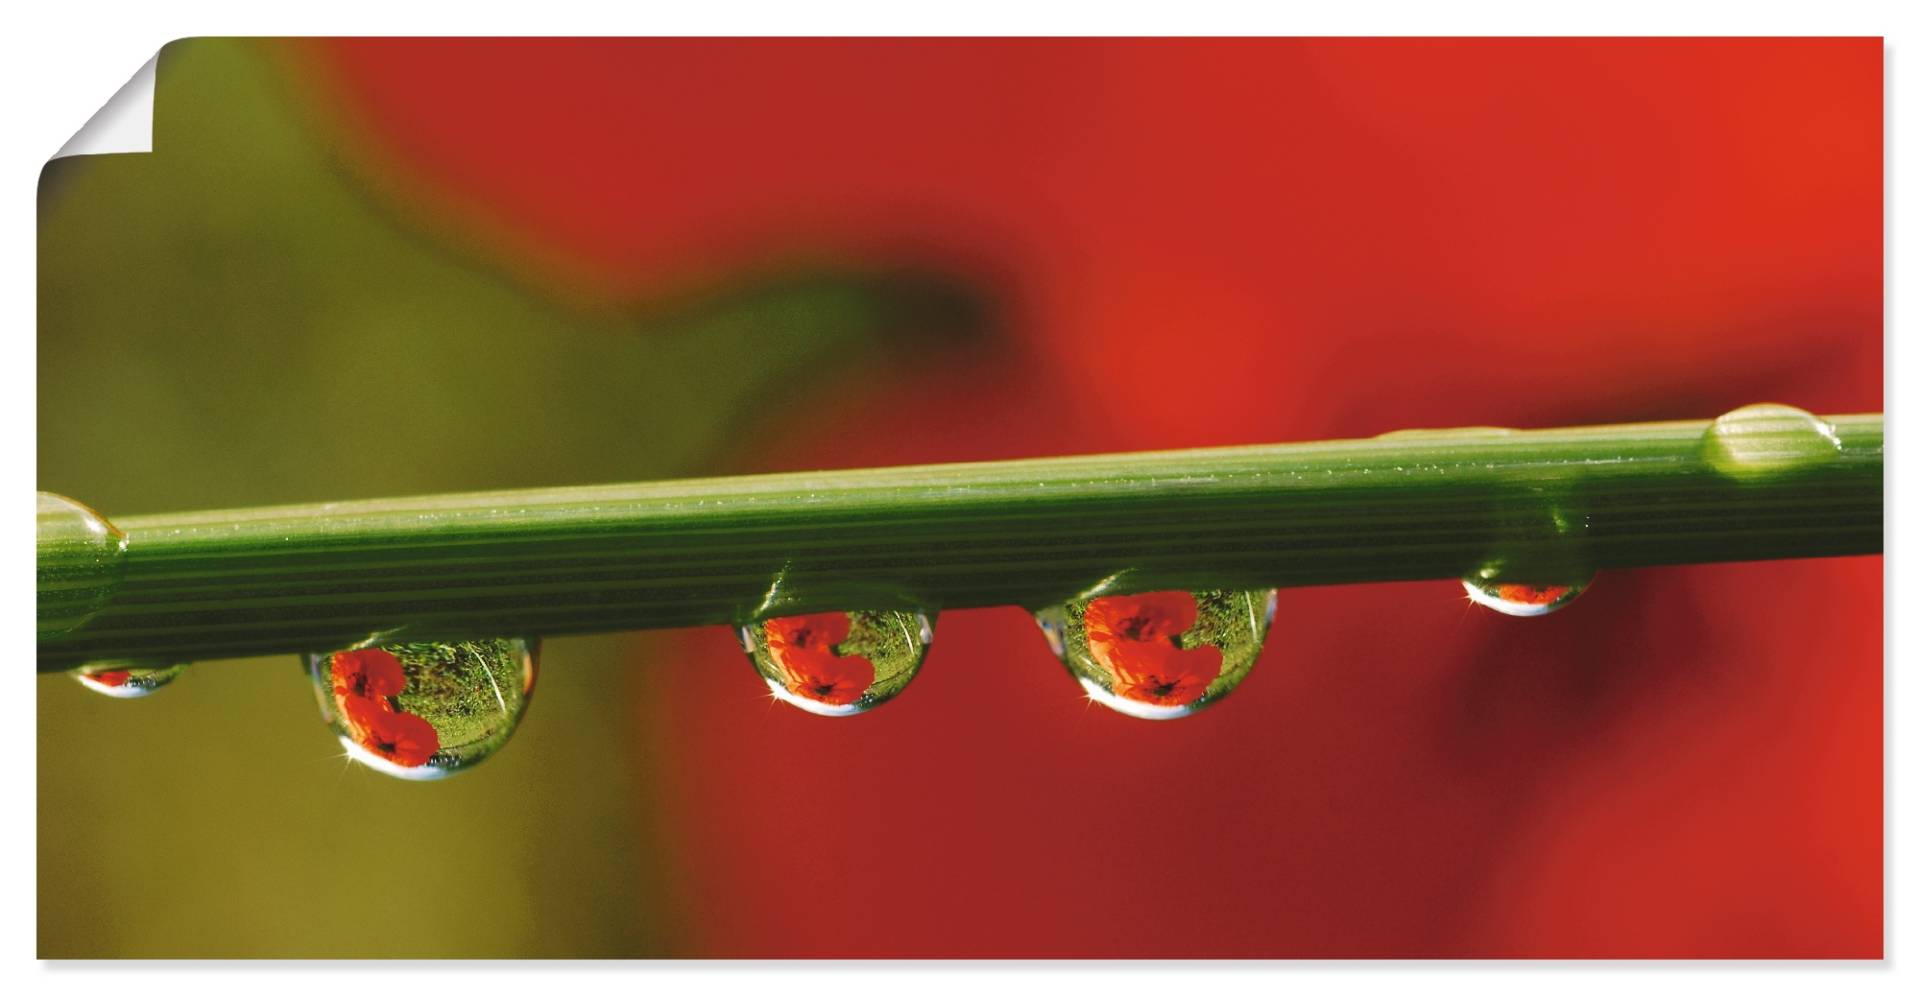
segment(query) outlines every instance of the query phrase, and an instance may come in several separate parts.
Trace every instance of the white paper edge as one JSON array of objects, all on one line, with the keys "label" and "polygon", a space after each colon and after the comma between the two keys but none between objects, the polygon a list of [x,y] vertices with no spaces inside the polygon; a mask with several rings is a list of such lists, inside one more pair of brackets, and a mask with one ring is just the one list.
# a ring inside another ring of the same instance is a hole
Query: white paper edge
[{"label": "white paper edge", "polygon": [[152,151],[153,112],[158,54],[156,52],[51,158],[79,155],[125,153],[147,153]]}]

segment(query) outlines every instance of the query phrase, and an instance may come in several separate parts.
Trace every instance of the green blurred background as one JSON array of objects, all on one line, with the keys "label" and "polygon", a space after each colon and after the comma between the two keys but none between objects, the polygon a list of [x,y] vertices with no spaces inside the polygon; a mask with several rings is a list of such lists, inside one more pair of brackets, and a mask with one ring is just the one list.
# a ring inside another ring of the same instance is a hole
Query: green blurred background
[{"label": "green blurred background", "polygon": [[[660,478],[726,470],[725,448],[764,423],[797,417],[791,384],[868,377],[935,349],[977,341],[985,313],[969,290],[935,276],[810,259],[626,302],[556,289],[502,267],[498,250],[431,232],[404,193],[370,179],[352,141],[301,82],[300,64],[270,43],[198,40],[169,44],[161,56],[154,154],[73,157],[48,164],[40,188],[39,485],[115,515],[418,493]],[[111,701],[58,674],[38,679],[38,908],[41,957],[642,956],[675,950],[669,863],[655,849],[656,809],[629,723],[673,702],[647,701],[625,660],[649,655],[650,637],[637,634],[548,641],[538,693],[517,739],[475,775],[421,786],[348,766],[292,659],[208,662],[146,701]]]}]

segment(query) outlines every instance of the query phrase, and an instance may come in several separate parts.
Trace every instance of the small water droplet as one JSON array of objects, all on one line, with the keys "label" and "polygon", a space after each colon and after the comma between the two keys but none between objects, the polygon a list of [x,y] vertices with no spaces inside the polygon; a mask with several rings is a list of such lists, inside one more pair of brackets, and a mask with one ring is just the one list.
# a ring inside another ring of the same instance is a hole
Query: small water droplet
[{"label": "small water droplet", "polygon": [[1529,617],[1545,615],[1559,610],[1574,600],[1589,587],[1591,580],[1554,584],[1519,583],[1476,576],[1470,576],[1461,580],[1467,596],[1473,602],[1510,616]]},{"label": "small water droplet", "polygon": [[1804,410],[1787,405],[1766,403],[1746,406],[1727,413],[1714,420],[1705,435],[1703,443],[1707,462],[1721,473],[1738,478],[1748,478],[1813,466],[1835,457],[1842,447],[1834,425]]},{"label": "small water droplet", "polygon": [[74,500],[42,491],[37,496],[37,636],[42,639],[63,634],[81,627],[106,604],[119,584],[123,572],[127,537],[97,512]]},{"label": "small water droplet", "polygon": [[322,714],[352,758],[382,773],[409,780],[434,779],[465,770],[497,752],[511,736],[525,712],[537,676],[538,640],[504,638],[461,642],[405,643],[308,655],[307,662]]},{"label": "small water droplet", "polygon": [[1504,427],[1479,426],[1435,429],[1416,428],[1395,430],[1379,434],[1376,438],[1409,441],[1423,441],[1446,442],[1451,441],[1472,442],[1515,435],[1516,430]]},{"label": "small water droplet", "polygon": [[1168,591],[1086,597],[1036,611],[1034,616],[1053,650],[1093,700],[1126,715],[1147,719],[1172,719],[1189,715],[1227,695],[1247,676],[1258,657],[1271,622],[1277,595],[1272,589],[1252,591]]},{"label": "small water droplet", "polygon": [[815,715],[846,716],[865,712],[897,696],[918,673],[932,639],[932,619],[926,613],[891,610],[861,610],[784,616],[751,623],[737,630],[741,644],[775,698]]},{"label": "small water droplet", "polygon": [[172,682],[188,668],[189,662],[166,664],[137,661],[93,662],[71,672],[84,687],[101,694],[116,698],[138,698],[147,696]]}]

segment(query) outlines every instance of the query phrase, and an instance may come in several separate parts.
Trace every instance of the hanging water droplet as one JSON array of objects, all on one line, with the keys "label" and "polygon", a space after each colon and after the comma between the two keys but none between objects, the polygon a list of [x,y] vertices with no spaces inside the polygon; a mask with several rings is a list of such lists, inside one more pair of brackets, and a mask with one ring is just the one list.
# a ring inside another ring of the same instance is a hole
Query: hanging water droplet
[{"label": "hanging water droplet", "polygon": [[737,630],[742,646],[775,698],[819,716],[846,716],[865,712],[897,696],[919,671],[932,639],[932,620],[926,613],[891,610],[865,610],[784,616],[751,623]]},{"label": "hanging water droplet", "polygon": [[494,754],[511,736],[525,712],[537,675],[538,640],[504,638],[450,643],[402,643],[307,656],[308,666],[324,719],[340,739],[350,757],[382,773],[413,780],[435,779],[466,769]]},{"label": "hanging water droplet", "polygon": [[37,494],[37,636],[43,639],[79,628],[104,606],[120,583],[128,538],[97,512],[65,496],[42,492]]},{"label": "hanging water droplet", "polygon": [[1760,476],[1816,465],[1834,457],[1842,447],[1834,425],[1804,410],[1783,404],[1755,404],[1736,409],[1714,419],[1703,440],[1706,461],[1723,474],[1739,478]]},{"label": "hanging water droplet", "polygon": [[1564,608],[1591,585],[1595,572],[1590,538],[1591,518],[1585,498],[1562,483],[1541,483],[1495,497],[1491,518],[1499,539],[1475,568],[1460,579],[1469,600],[1509,616],[1524,617],[1544,615]]},{"label": "hanging water droplet", "polygon": [[1272,619],[1277,593],[1271,589],[1252,591],[1171,591],[1083,598],[1033,613],[1053,650],[1093,700],[1127,715],[1147,719],[1170,719],[1190,715],[1230,692],[1245,678],[1259,655]]},{"label": "hanging water droplet", "polygon": [[170,683],[188,668],[188,661],[169,664],[154,664],[150,662],[115,661],[92,663],[70,672],[83,686],[93,691],[115,698],[139,698],[149,695]]},{"label": "hanging water droplet", "polygon": [[1521,617],[1539,616],[1555,612],[1569,604],[1589,587],[1591,580],[1554,584],[1519,583],[1477,576],[1469,576],[1461,580],[1467,596],[1473,602],[1510,616]]}]

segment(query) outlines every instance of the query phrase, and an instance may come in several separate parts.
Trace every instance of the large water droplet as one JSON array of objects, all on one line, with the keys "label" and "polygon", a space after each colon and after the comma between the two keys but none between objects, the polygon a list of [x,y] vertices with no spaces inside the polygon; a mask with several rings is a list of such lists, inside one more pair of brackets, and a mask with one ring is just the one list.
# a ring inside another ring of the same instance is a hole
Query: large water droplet
[{"label": "large water droplet", "polygon": [[1253,591],[1172,591],[1094,596],[1039,610],[1034,615],[1051,647],[1093,700],[1127,715],[1147,719],[1171,719],[1190,715],[1227,694],[1245,678],[1259,655],[1273,616],[1276,592],[1268,589]]},{"label": "large water droplet", "polygon": [[119,584],[123,572],[127,537],[97,512],[65,496],[42,492],[37,495],[37,577],[38,581],[37,634],[42,639],[69,632],[83,625],[106,604]]},{"label": "large water droplet", "polygon": [[149,695],[170,683],[188,668],[188,662],[167,664],[133,661],[93,662],[71,672],[83,686],[93,691],[115,698],[139,698]]},{"label": "large water droplet", "polygon": [[1738,478],[1748,478],[1814,466],[1836,456],[1842,445],[1832,424],[1802,409],[1780,404],[1755,404],[1736,409],[1715,419],[1707,431],[1703,442],[1707,462],[1721,473]]},{"label": "large water droplet", "polygon": [[932,619],[925,613],[885,610],[814,613],[773,618],[741,626],[737,637],[774,697],[815,715],[844,716],[865,712],[897,696],[918,673],[932,639]]},{"label": "large water droplet", "polygon": [[350,757],[382,773],[410,780],[434,779],[467,769],[495,753],[510,738],[525,712],[537,675],[538,640],[504,638],[450,643],[402,643],[307,656],[323,718],[339,737]]}]

